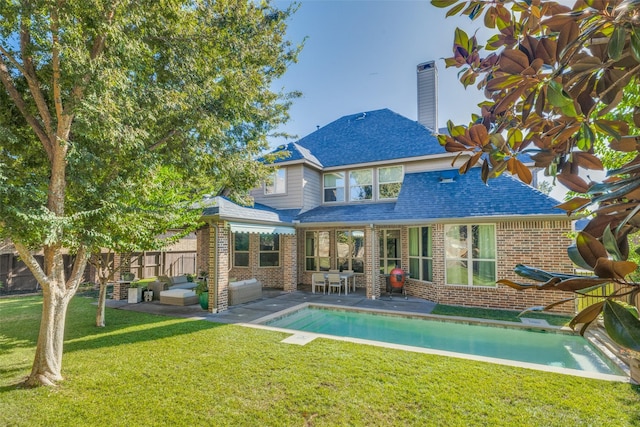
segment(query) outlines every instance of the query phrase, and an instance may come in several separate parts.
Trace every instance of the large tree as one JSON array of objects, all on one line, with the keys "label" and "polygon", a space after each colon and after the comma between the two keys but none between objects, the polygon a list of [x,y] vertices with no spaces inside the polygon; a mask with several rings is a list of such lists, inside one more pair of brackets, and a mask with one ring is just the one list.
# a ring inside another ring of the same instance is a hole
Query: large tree
[{"label": "large tree", "polygon": [[[25,383],[50,385],[60,381],[66,309],[82,278],[90,254],[102,245],[113,247],[124,231],[133,232],[122,223],[135,220],[138,226],[153,222],[193,224],[194,218],[188,211],[189,202],[227,186],[231,172],[245,178],[235,185],[247,187],[265,172],[251,160],[266,146],[266,135],[287,119],[289,95],[271,90],[273,80],[282,75],[299,50],[285,39],[286,21],[294,9],[277,10],[268,1],[238,0],[12,0],[0,5],[0,233],[14,242],[17,251],[43,288],[43,314],[32,371]],[[66,252],[75,255],[71,274],[66,276],[62,258]],[[42,249],[45,261],[40,265],[32,253]]]},{"label": "large tree", "polygon": [[[592,211],[594,216],[567,252],[574,263],[593,272],[594,276],[582,277],[542,271],[534,267],[517,266],[516,273],[541,284],[517,283],[505,280],[499,282],[517,289],[558,289],[576,292],[578,297],[603,284],[615,283],[614,291],[576,316],[571,323],[583,331],[603,312],[606,331],[619,344],[640,352],[640,321],[617,302],[622,299],[636,301],[640,285],[631,278],[639,265],[629,260],[629,238],[640,231],[640,159],[638,155],[640,118],[640,105],[631,106],[624,96],[637,92],[640,75],[640,0],[578,0],[572,6],[564,2],[533,0],[522,1],[432,0],[432,5],[449,8],[446,16],[459,14],[481,22],[494,33],[483,45],[460,29],[455,30],[453,57],[446,59],[446,65],[460,68],[460,80],[465,85],[475,84],[485,91],[487,99],[468,125],[448,124],[449,135],[440,135],[440,141],[448,151],[472,154],[460,169],[463,173],[480,162],[484,181],[507,171],[529,182],[532,176],[521,160],[524,155],[571,190],[581,194],[561,205],[570,214]],[[603,169],[602,156],[610,160],[611,152],[596,151],[598,138],[607,143],[622,164],[618,169],[608,171],[607,179],[599,183],[585,181],[583,171]]]}]

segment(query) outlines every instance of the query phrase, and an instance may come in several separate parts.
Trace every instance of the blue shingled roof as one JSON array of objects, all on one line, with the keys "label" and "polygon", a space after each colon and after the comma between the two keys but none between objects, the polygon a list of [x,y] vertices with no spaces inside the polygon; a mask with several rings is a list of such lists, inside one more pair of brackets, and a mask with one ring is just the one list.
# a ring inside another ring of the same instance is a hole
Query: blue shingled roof
[{"label": "blue shingled roof", "polygon": [[[272,163],[277,163],[301,160],[305,160],[319,167],[323,166],[321,162],[307,149],[303,147],[296,143],[289,143],[287,144],[278,146],[275,150],[270,153],[275,154],[285,151],[289,153],[285,156],[287,157],[279,158]],[[264,158],[259,159],[264,161]]]},{"label": "blue shingled roof", "polygon": [[[518,179],[506,174],[490,180],[486,186],[480,179],[480,168],[474,168],[462,176],[457,170],[437,171],[406,174],[395,208],[395,213],[403,218],[414,218],[437,219],[504,216],[543,215],[565,216],[564,212],[556,207],[560,202],[523,183]],[[447,182],[441,178],[452,178],[452,182]]]},{"label": "blue shingled roof", "polygon": [[204,201],[202,204],[204,206],[203,213],[205,217],[217,215],[224,219],[240,220],[250,222],[291,223],[300,210],[294,209],[278,210],[265,205],[256,203],[253,207],[241,206],[223,197],[218,196]]},{"label": "blue shingled roof", "polygon": [[[400,115],[388,109],[384,109],[344,116],[301,139],[297,142],[298,146],[309,151],[309,155],[313,156],[322,167],[331,167],[406,158],[429,155],[444,154],[444,150],[439,144],[436,137],[425,127],[417,122]],[[297,152],[297,147],[291,147],[292,156],[287,159],[281,159],[275,163],[305,158],[304,153]]]},{"label": "blue shingled roof", "polygon": [[489,181],[488,185],[484,185],[480,178],[480,168],[474,168],[464,175],[460,175],[457,170],[436,171],[406,174],[401,191],[396,203],[367,203],[347,205],[321,206],[301,214],[296,218],[302,223],[341,223],[412,222],[451,219],[531,216],[552,216],[565,217],[564,212],[554,207],[560,202],[508,175],[504,175]]}]

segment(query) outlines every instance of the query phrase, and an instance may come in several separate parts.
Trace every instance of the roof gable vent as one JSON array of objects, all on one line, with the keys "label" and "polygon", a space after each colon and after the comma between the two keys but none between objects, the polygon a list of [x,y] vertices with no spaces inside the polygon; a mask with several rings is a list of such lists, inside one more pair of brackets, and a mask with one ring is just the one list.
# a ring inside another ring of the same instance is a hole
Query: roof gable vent
[{"label": "roof gable vent", "polygon": [[439,181],[441,183],[451,183],[455,182],[455,176],[456,172],[454,171],[444,171],[440,174]]}]

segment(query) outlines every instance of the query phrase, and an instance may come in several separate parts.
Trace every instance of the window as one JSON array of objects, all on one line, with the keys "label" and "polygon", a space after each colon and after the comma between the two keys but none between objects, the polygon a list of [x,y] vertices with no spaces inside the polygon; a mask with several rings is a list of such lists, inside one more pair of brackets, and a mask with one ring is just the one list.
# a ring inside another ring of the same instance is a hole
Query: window
[{"label": "window", "polygon": [[236,231],[233,235],[234,245],[234,267],[249,267],[249,233],[237,233]]},{"label": "window", "polygon": [[380,267],[380,274],[389,274],[396,266],[400,267],[401,263],[401,247],[400,230],[381,230],[379,234],[379,245]]},{"label": "window", "polygon": [[286,169],[276,169],[269,176],[265,181],[264,191],[265,195],[278,194],[286,194]]},{"label": "window", "polygon": [[373,196],[373,169],[366,169],[364,170],[358,170],[349,172],[349,182],[350,188],[349,187],[350,201],[371,200]]},{"label": "window", "polygon": [[356,273],[364,273],[364,230],[350,230],[348,231],[338,231],[336,237],[336,249],[338,268],[341,270],[352,270]]},{"label": "window", "polygon": [[487,286],[495,286],[496,278],[496,252],[495,225],[455,225],[445,227],[445,251],[446,283],[458,285]]},{"label": "window", "polygon": [[326,173],[323,178],[324,182],[324,202],[345,202],[345,181],[344,172],[335,172],[333,173]]},{"label": "window", "polygon": [[260,234],[260,250],[259,257],[260,267],[275,267],[279,266],[280,253],[279,244],[279,234]]},{"label": "window", "polygon": [[401,187],[403,179],[403,166],[393,166],[389,167],[378,168],[378,199],[393,199],[398,197]]},{"label": "window", "polygon": [[330,256],[329,252],[330,244],[330,239],[329,232],[325,231],[307,231],[305,235],[305,271],[328,271],[330,268]]},{"label": "window", "polygon": [[418,280],[429,281],[433,280],[432,248],[431,227],[414,227],[409,229],[409,272],[411,277]]}]

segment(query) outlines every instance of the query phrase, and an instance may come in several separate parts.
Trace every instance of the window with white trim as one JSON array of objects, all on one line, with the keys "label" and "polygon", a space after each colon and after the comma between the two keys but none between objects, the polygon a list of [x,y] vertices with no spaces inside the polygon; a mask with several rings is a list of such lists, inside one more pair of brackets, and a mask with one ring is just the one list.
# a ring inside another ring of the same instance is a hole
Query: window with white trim
[{"label": "window with white trim", "polygon": [[330,268],[330,235],[328,231],[307,231],[305,234],[305,271],[328,271]]},{"label": "window with white trim", "polygon": [[378,199],[382,200],[385,199],[394,199],[398,197],[402,185],[403,177],[403,166],[391,166],[389,167],[384,167],[378,168]]},{"label": "window with white trim", "polygon": [[264,195],[282,194],[286,194],[286,169],[276,169],[269,175],[265,181],[264,188]]},{"label": "window with white trim", "polygon": [[496,286],[496,245],[495,224],[471,224],[469,225],[451,225],[445,226],[445,259],[446,283],[453,285],[488,286]]},{"label": "window with white trim", "polygon": [[364,273],[364,230],[345,230],[345,231],[336,231],[336,245],[337,267],[341,270],[352,270],[356,273]]},{"label": "window with white trim", "polygon": [[409,228],[409,273],[411,278],[424,281],[433,281],[433,275],[432,242],[431,231],[431,227],[425,226],[423,227],[413,227]]},{"label": "window with white trim", "polygon": [[247,233],[243,233],[233,232],[234,250],[234,254],[233,258],[234,262],[234,267],[249,267],[249,239],[250,235]]},{"label": "window with white trim", "polygon": [[276,267],[280,265],[279,261],[280,259],[279,236],[278,234],[260,234],[259,263],[260,267]]},{"label": "window with white trim", "polygon": [[350,201],[369,200],[373,198],[373,169],[365,169],[363,170],[355,170],[349,172],[349,193]]},{"label": "window with white trim", "polygon": [[345,202],[345,172],[332,172],[330,173],[324,173],[323,178],[324,202]]},{"label": "window with white trim", "polygon": [[401,239],[400,230],[392,230],[382,229],[379,233],[379,247],[380,269],[380,274],[388,274],[395,268],[401,266]]}]

